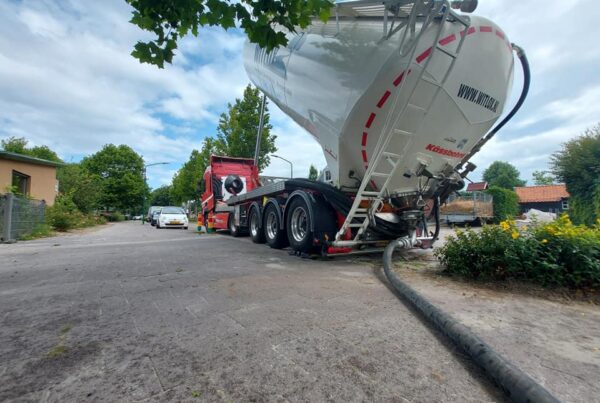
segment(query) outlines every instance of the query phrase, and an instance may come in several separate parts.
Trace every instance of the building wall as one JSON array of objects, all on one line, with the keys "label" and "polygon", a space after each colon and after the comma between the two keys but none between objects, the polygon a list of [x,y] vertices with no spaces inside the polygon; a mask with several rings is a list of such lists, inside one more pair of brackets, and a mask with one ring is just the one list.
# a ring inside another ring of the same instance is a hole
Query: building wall
[{"label": "building wall", "polygon": [[524,213],[533,208],[544,212],[561,213],[566,210],[562,208],[562,201],[557,202],[548,202],[526,203],[519,203],[521,212]]},{"label": "building wall", "polygon": [[14,170],[30,176],[29,195],[32,199],[45,200],[48,205],[53,205],[57,192],[56,167],[42,165],[32,164],[24,162],[4,159],[0,159],[0,193],[4,193],[8,187],[12,186],[12,174]]}]

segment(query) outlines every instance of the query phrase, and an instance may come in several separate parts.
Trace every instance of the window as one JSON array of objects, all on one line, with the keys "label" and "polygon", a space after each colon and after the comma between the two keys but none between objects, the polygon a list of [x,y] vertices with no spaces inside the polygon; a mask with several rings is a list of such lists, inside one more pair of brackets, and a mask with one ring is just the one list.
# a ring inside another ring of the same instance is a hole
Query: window
[{"label": "window", "polygon": [[562,210],[568,210],[569,208],[568,200],[567,199],[563,199],[562,202]]},{"label": "window", "polygon": [[12,186],[15,192],[24,195],[28,195],[30,188],[30,176],[13,170],[12,173]]}]

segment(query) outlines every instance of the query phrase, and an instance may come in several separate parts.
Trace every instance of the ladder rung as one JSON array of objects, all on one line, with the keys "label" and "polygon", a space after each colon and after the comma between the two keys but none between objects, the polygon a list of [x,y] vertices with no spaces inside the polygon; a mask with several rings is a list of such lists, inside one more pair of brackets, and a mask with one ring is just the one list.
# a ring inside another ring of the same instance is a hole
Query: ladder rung
[{"label": "ladder rung", "polygon": [[455,59],[457,56],[457,54],[448,50],[445,48],[437,44],[436,49],[439,50],[444,53],[450,57]]},{"label": "ladder rung", "polygon": [[370,175],[372,176],[379,177],[388,177],[391,175],[387,173],[378,172],[374,172]]},{"label": "ladder rung", "polygon": [[410,103],[406,105],[418,111],[425,112],[427,112],[427,109],[423,107],[413,104]]},{"label": "ladder rung", "polygon": [[356,213],[352,216],[355,218],[367,218],[368,216],[368,214],[364,213]]},{"label": "ladder rung", "polygon": [[409,136],[414,135],[412,134],[414,133],[399,129],[394,129],[394,133],[401,135],[404,135]]},{"label": "ladder rung", "polygon": [[402,157],[399,155],[394,153],[388,152],[387,151],[382,153],[385,157],[395,158],[399,160]]},{"label": "ladder rung", "polygon": [[436,81],[426,77],[422,77],[422,80],[434,86],[439,87],[442,85]]},{"label": "ladder rung", "polygon": [[358,228],[362,227],[364,223],[352,223],[347,225],[349,226],[347,227],[352,228]]},{"label": "ladder rung", "polygon": [[355,212],[360,213],[365,213],[369,210],[365,208],[357,208],[355,211]]},{"label": "ladder rung", "polygon": [[373,196],[375,197],[380,195],[380,192],[376,191],[363,191],[361,195],[362,196]]}]

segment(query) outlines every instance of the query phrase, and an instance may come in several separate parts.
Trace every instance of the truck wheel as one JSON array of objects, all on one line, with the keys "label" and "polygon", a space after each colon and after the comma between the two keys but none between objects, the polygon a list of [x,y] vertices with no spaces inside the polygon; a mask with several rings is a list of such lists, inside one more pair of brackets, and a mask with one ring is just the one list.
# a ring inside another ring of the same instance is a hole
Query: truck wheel
[{"label": "truck wheel", "polygon": [[295,197],[288,208],[286,227],[288,240],[291,247],[296,251],[310,253],[313,248],[313,234],[311,230],[312,224],[309,209],[304,199],[300,197]]},{"label": "truck wheel", "polygon": [[263,230],[266,242],[271,248],[280,249],[284,247],[287,240],[285,230],[281,230],[281,224],[279,214],[276,208],[273,204],[269,204],[265,210],[263,218]]},{"label": "truck wheel", "polygon": [[237,226],[235,225],[234,218],[234,214],[230,212],[228,219],[228,228],[231,236],[235,237],[239,237],[241,234],[241,229]]},{"label": "truck wheel", "polygon": [[258,210],[256,207],[252,207],[250,211],[249,220],[249,226],[251,238],[254,243],[260,244],[265,243],[264,233],[260,227],[260,215]]}]

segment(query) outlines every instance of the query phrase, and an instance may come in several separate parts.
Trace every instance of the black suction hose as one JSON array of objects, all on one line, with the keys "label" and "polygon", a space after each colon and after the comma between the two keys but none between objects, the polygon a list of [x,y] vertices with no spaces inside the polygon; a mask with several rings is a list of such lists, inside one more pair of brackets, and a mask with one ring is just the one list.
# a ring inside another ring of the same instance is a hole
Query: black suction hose
[{"label": "black suction hose", "polygon": [[525,100],[529,91],[531,75],[530,74],[530,68],[527,57],[524,50],[513,42],[512,47],[516,52],[521,64],[523,72],[523,86],[521,94],[516,104],[503,120],[494,127],[487,135],[483,137],[461,161],[459,166],[461,166],[480,150],[484,144],[488,142],[495,134],[511,120],[521,107]]},{"label": "black suction hose", "polygon": [[384,271],[388,280],[396,291],[429,322],[438,330],[449,338],[477,364],[481,367],[490,378],[503,389],[508,396],[515,402],[532,403],[556,403],[560,401],[539,384],[496,352],[486,343],[478,337],[468,328],[446,313],[435,306],[397,276],[392,269],[392,257],[394,250],[398,247],[411,247],[413,243],[407,238],[402,238],[392,242],[385,248],[383,263]]}]

